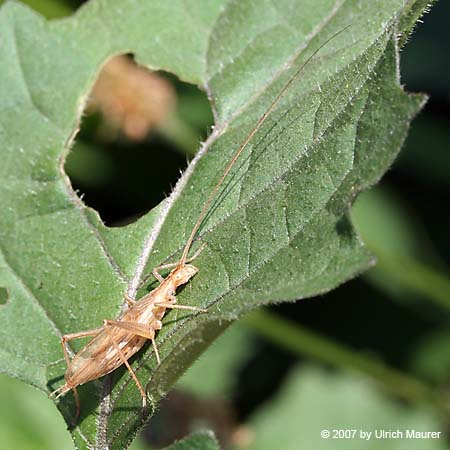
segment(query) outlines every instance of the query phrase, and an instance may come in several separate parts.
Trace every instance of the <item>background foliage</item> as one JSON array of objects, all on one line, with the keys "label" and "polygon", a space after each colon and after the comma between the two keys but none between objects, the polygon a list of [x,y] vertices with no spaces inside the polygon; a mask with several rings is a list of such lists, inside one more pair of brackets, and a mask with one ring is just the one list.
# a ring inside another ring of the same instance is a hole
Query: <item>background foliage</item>
[{"label": "background foliage", "polygon": [[[449,222],[444,205],[448,204],[448,156],[445,150],[449,140],[447,129],[449,93],[444,74],[448,63],[448,40],[443,36],[436,37],[447,6],[442,2],[426,20],[402,55],[403,79],[409,90],[427,91],[432,95],[427,109],[416,121],[403,154],[382,185],[359,199],[352,213],[361,232],[378,259],[378,265],[364,276],[325,296],[295,305],[281,305],[275,312],[254,314],[225,334],[181,381],[180,390],[189,394],[175,393],[164,403],[145,433],[145,439],[156,445],[165,445],[202,425],[214,428],[224,444],[258,449],[270,447],[271,439],[286,439],[282,448],[294,448],[300,437],[315,448],[360,447],[360,442],[325,442],[313,431],[328,427],[395,428],[414,427],[426,430],[441,429],[446,417],[444,392],[450,368],[447,349],[450,336],[448,330],[449,284],[446,265],[449,253],[447,233]],[[67,168],[73,182],[85,195],[86,202],[95,207],[109,223],[120,221],[146,210],[160,199],[139,195],[143,192],[162,192],[177,179],[176,170],[168,168],[182,164],[185,158],[176,156],[193,150],[176,147],[178,141],[195,143],[197,134],[205,131],[210,118],[205,99],[189,87],[175,82],[180,101],[169,125],[160,124],[150,139],[135,144],[119,136],[113,141],[103,139],[99,115],[87,118]],[[11,448],[62,448],[63,436],[50,432],[64,427],[48,425],[54,420],[34,411],[46,411],[42,396],[2,377],[3,412],[0,432]],[[156,184],[148,187],[148,178],[140,177],[145,185],[123,178],[124,153],[136,161],[135,168],[158,161],[158,167],[167,167],[150,180]],[[33,6],[50,15],[63,13],[74,5],[36,1]],[[328,372],[317,366],[310,366],[324,361],[328,367],[351,369],[363,374],[362,378],[339,371]],[[114,176],[131,186],[133,194],[122,198]],[[347,422],[339,415],[331,418],[323,413],[342,409],[344,404],[348,413]],[[443,442],[421,442],[419,448],[445,448]],[[288,417],[298,417],[305,429],[299,430],[297,421],[289,425]],[[401,443],[385,442],[385,449],[397,448]],[[392,401],[398,397],[409,400],[406,404],[397,404]],[[199,381],[206,370],[209,375],[207,384]],[[370,380],[375,380],[385,391],[376,389]],[[98,176],[92,177],[93,166]]]}]

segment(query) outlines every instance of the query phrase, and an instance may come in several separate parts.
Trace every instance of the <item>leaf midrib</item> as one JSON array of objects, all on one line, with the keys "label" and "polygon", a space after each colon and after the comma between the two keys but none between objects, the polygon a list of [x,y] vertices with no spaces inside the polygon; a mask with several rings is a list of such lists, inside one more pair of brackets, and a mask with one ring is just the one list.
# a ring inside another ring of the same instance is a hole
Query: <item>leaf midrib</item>
[{"label": "leaf midrib", "polygon": [[[349,97],[346,103],[343,103],[339,112],[337,112],[332,121],[327,124],[323,129],[321,133],[314,138],[301,154],[290,161],[286,168],[265,184],[252,194],[248,196],[246,200],[235,207],[224,216],[219,219],[213,224],[203,229],[198,236],[198,240],[200,240],[221,226],[239,212],[247,207],[272,187],[275,182],[279,181],[291,171],[294,165],[298,163],[302,159],[309,156],[309,152],[313,150],[320,143],[324,136],[342,116],[353,100],[370,80],[371,75],[372,75],[377,64],[383,55],[380,51],[380,57],[373,63],[373,67],[368,73],[363,82],[356,89],[353,97]],[[176,254],[180,252],[183,246],[179,246],[161,262],[163,263],[168,260],[172,260]],[[341,69],[341,71],[347,70],[355,61],[352,61]],[[368,51],[377,45],[377,40],[367,51]],[[307,92],[305,95],[319,90]],[[360,58],[365,57],[362,54]]]},{"label": "leaf midrib", "polygon": [[[242,116],[246,110],[259,100],[267,91],[272,86],[273,86],[280,77],[292,68],[295,62],[309,46],[309,45],[336,15],[346,0],[337,0],[335,5],[331,10],[330,14],[323,19],[323,20],[310,34],[306,35],[304,41],[295,49],[293,53],[277,72],[275,72],[267,81],[265,86],[264,86],[251,97],[239,108],[221,125],[216,125],[224,131],[237,119]],[[225,66],[220,68],[220,70],[213,73],[208,77],[208,80],[205,84],[207,92],[213,92],[209,87],[212,80],[229,66],[233,62],[229,62]],[[241,54],[250,46],[251,42],[248,42],[241,50]],[[211,44],[211,34],[210,37],[206,53],[208,55]],[[207,55],[206,62],[208,68],[208,57]],[[239,57],[240,53],[236,56]]]},{"label": "leaf midrib", "polygon": [[[262,267],[270,262],[277,254],[288,246],[292,241],[300,233],[322,212],[326,209],[335,194],[346,181],[349,174],[353,172],[351,167],[329,195],[328,200],[315,210],[302,226],[297,229],[289,238],[288,242],[281,245],[271,254],[258,264],[253,267],[253,270],[248,273],[237,282],[229,286],[228,290],[219,296],[210,303],[202,306],[210,308],[220,302],[223,298],[239,288],[244,283],[255,273],[259,271]],[[350,104],[353,98],[350,98],[341,110],[323,131],[320,136],[315,138],[305,152],[291,162],[290,166],[275,179],[280,179],[290,171],[294,165],[300,161],[304,156],[308,156],[308,152],[321,143],[323,136],[327,133],[334,123],[340,119]],[[185,323],[194,320],[191,316],[190,318],[180,319],[168,333],[164,335],[160,346],[164,346],[164,342],[171,340],[175,335],[179,335]],[[143,357],[138,366],[134,368],[136,375],[142,366],[144,366],[152,355],[149,353]],[[355,97],[361,91],[370,79],[371,72],[370,71],[355,93]],[[111,410],[113,410],[115,404],[121,396],[122,392],[111,398]],[[179,341],[183,341],[193,331],[189,330],[180,337]],[[160,370],[156,368],[153,375],[148,382],[150,385]],[[223,220],[227,220],[240,209],[245,205],[241,205]],[[168,360],[176,349],[172,349],[163,359]],[[266,187],[249,200],[253,200],[268,188]],[[132,378],[127,375],[127,379],[123,383],[124,385],[130,382]],[[212,315],[211,320],[221,319],[220,316]],[[220,225],[220,223],[216,223],[208,232]],[[361,115],[356,123],[355,130],[361,118]],[[322,271],[326,270],[327,266],[323,266]],[[356,139],[353,144],[356,146]],[[348,66],[341,69],[345,70]],[[113,440],[109,441],[112,445]]]}]

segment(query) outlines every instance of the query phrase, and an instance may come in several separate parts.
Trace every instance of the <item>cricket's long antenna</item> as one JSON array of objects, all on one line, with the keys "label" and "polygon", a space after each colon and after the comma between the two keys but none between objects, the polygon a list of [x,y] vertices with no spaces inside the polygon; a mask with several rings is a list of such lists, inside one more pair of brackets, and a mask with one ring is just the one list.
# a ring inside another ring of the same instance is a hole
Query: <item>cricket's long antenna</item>
[{"label": "cricket's long antenna", "polygon": [[347,30],[352,25],[347,25],[347,26],[335,33],[316,49],[296,71],[294,74],[283,87],[260,118],[233,155],[224,172],[208,197],[200,213],[197,221],[193,227],[182,253],[178,266],[179,267],[185,265],[188,255],[196,234],[204,219],[211,204],[223,182],[241,154],[260,127],[271,113],[292,84],[296,79],[305,67],[318,52],[337,36]]}]

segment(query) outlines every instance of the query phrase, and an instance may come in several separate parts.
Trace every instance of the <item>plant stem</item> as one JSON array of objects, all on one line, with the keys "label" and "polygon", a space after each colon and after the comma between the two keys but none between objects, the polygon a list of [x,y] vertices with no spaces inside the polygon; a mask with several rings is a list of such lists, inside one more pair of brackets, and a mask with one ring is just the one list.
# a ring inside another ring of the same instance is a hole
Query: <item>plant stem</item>
[{"label": "plant stem", "polygon": [[297,355],[307,355],[337,367],[354,370],[367,375],[378,382],[386,389],[399,397],[412,402],[431,402],[441,409],[448,410],[448,398],[444,393],[411,376],[389,367],[380,360],[366,354],[359,353],[322,336],[296,323],[291,322],[267,311],[258,310],[252,312],[243,318],[243,322],[253,330],[272,342],[276,343]]},{"label": "plant stem", "polygon": [[447,275],[437,271],[433,268],[415,259],[409,257],[388,255],[374,249],[376,255],[378,260],[378,263],[375,269],[381,273],[386,272],[389,277],[395,279],[399,284],[416,293],[424,296],[439,306],[450,309],[450,281]]},{"label": "plant stem", "polygon": [[188,124],[180,118],[178,114],[174,111],[159,127],[159,131],[176,146],[177,150],[184,155],[192,157],[197,152],[200,140],[197,132]]},{"label": "plant stem", "polygon": [[[26,4],[36,11],[43,15],[48,19],[59,18],[68,16],[73,13],[73,9],[65,1],[59,0],[22,0],[22,3]],[[0,1],[0,5],[5,2]]]}]

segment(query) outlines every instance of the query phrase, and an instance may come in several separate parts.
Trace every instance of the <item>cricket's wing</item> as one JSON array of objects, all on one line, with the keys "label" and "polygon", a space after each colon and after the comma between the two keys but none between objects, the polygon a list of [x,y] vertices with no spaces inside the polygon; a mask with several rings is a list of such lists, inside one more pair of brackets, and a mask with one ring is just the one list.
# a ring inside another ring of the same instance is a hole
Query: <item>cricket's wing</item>
[{"label": "cricket's wing", "polygon": [[111,327],[102,331],[95,337],[81,350],[75,356],[72,360],[65,374],[65,379],[70,386],[77,386],[99,378],[111,372],[123,364],[123,358],[127,360],[138,351],[140,350],[147,339],[125,330]]}]

